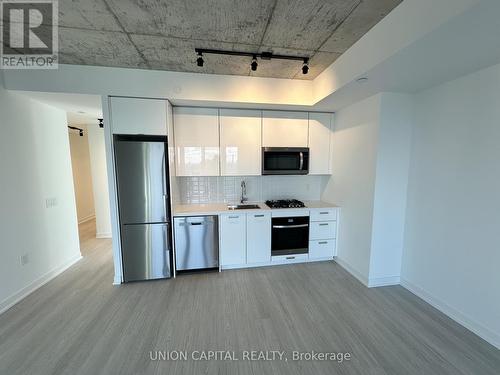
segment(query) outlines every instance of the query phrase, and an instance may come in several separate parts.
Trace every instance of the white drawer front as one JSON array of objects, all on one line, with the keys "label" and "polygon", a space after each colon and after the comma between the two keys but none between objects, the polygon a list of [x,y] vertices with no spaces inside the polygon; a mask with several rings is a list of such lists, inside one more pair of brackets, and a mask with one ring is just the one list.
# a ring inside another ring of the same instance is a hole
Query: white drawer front
[{"label": "white drawer front", "polygon": [[310,213],[310,220],[314,222],[315,221],[336,221],[337,219],[337,209],[335,208],[330,208],[328,209],[319,209],[311,210]]},{"label": "white drawer front", "polygon": [[293,263],[296,262],[303,262],[308,260],[308,254],[292,254],[290,255],[272,256],[271,259],[272,262],[286,263],[287,262]]},{"label": "white drawer front", "polygon": [[312,240],[328,239],[332,239],[336,238],[336,231],[337,221],[328,221],[324,222],[310,222],[310,230],[309,239]]},{"label": "white drawer front", "polygon": [[333,258],[335,254],[335,240],[316,240],[309,242],[309,259],[329,258]]}]

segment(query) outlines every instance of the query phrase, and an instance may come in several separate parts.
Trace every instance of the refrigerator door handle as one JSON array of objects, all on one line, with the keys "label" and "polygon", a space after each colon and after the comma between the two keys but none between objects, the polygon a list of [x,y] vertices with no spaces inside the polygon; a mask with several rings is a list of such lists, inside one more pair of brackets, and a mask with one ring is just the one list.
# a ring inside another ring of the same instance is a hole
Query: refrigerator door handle
[{"label": "refrigerator door handle", "polygon": [[168,205],[167,202],[166,179],[167,174],[166,171],[166,163],[165,152],[166,146],[165,148],[162,155],[162,179],[161,177],[162,183],[163,202],[164,216],[164,220],[167,221],[170,219],[167,216],[168,213],[167,210]]},{"label": "refrigerator door handle", "polygon": [[166,179],[166,166],[165,151],[164,149],[162,156],[162,187],[163,195],[165,196],[167,195],[166,188],[166,183],[165,185]]},{"label": "refrigerator door handle", "polygon": [[167,230],[168,225],[164,224],[166,225],[163,225],[163,239],[165,252],[167,252],[169,249],[167,238],[168,234],[166,228]]}]

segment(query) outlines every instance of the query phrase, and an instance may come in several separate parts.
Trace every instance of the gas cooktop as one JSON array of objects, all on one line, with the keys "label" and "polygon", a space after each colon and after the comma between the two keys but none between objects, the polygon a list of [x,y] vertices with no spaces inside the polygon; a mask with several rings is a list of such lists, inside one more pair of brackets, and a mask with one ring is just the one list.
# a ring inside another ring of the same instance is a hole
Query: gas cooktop
[{"label": "gas cooktop", "polygon": [[304,203],[298,200],[294,199],[289,199],[285,200],[268,200],[264,203],[271,208],[301,208],[306,207]]}]

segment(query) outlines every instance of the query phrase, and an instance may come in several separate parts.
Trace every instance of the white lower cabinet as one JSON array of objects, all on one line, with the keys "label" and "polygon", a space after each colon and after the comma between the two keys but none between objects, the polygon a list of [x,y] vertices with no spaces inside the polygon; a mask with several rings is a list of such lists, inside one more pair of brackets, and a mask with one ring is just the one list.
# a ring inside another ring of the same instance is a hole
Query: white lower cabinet
[{"label": "white lower cabinet", "polygon": [[269,211],[261,211],[241,213],[236,212],[220,214],[219,226],[220,234],[220,264],[223,269],[262,266],[276,264],[295,263],[333,259],[336,254],[336,248],[338,209],[332,208],[328,209],[313,209],[309,212],[299,211],[286,211],[287,215],[301,215],[310,217],[309,246],[309,254],[300,254],[276,256],[271,256],[272,234],[272,215],[286,213],[277,211],[273,214]]},{"label": "white lower cabinet", "polygon": [[310,219],[312,222],[321,221],[335,221],[337,220],[338,212],[338,208],[330,208],[326,209],[315,209],[310,211]]},{"label": "white lower cabinet", "polygon": [[259,263],[269,263],[271,260],[271,213],[247,213],[247,229],[246,244],[247,262],[248,264]]},{"label": "white lower cabinet", "polygon": [[272,256],[272,262],[281,264],[286,263],[298,263],[307,262],[308,260],[308,254],[295,254],[291,255],[288,255]]},{"label": "white lower cabinet", "polygon": [[338,208],[331,208],[329,209],[317,209],[311,210],[310,215],[309,252],[309,260],[319,260],[332,259],[336,254],[337,223],[338,217]]},{"label": "white lower cabinet", "polygon": [[335,239],[329,240],[315,240],[309,242],[309,258],[314,259],[332,258],[335,254]]},{"label": "white lower cabinet", "polygon": [[220,216],[220,262],[221,266],[225,266],[242,265],[246,263],[246,214],[224,214]]},{"label": "white lower cabinet", "polygon": [[310,222],[310,240],[330,239],[334,239],[336,236],[336,221],[327,221],[323,222]]}]

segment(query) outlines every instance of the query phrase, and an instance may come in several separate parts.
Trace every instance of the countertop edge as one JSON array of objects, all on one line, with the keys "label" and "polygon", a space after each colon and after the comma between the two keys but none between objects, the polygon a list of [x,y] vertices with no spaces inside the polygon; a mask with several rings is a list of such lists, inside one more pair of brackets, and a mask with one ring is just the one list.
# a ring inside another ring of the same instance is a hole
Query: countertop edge
[{"label": "countertop edge", "polygon": [[304,201],[306,207],[302,208],[294,208],[272,209],[268,207],[262,202],[249,202],[247,203],[257,204],[262,208],[256,209],[228,210],[227,204],[218,203],[214,204],[187,204],[173,205],[172,213],[174,217],[201,216],[218,215],[222,214],[235,213],[263,212],[282,212],[288,210],[311,210],[331,208],[339,208],[339,206],[332,203],[321,201]]}]

